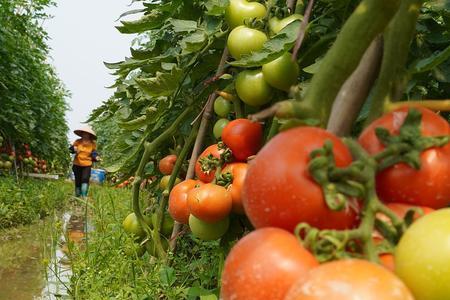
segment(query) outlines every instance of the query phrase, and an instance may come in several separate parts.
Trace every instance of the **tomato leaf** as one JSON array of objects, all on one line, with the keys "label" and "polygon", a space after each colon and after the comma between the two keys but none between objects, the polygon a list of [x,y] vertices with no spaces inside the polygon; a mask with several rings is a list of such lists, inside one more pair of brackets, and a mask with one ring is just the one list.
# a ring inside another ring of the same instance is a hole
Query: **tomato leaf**
[{"label": "tomato leaf", "polygon": [[433,70],[435,68],[450,58],[450,46],[447,47],[447,48],[441,51],[436,53],[431,56],[416,62],[410,67],[410,73],[414,74],[421,73]]},{"label": "tomato leaf", "polygon": [[205,3],[205,6],[207,10],[206,14],[213,16],[220,16],[224,15],[225,11],[225,10],[229,4],[229,0],[210,0]]},{"label": "tomato leaf", "polygon": [[143,91],[149,95],[154,97],[159,96],[167,96],[171,95],[176,88],[177,88],[180,81],[183,73],[181,69],[174,67],[170,73],[157,72],[155,77],[149,78],[136,78],[135,81]]},{"label": "tomato leaf", "polygon": [[231,65],[241,67],[253,67],[260,66],[273,60],[279,57],[286,52],[290,50],[295,43],[298,33],[299,29],[300,21],[297,20],[287,25],[284,29],[264,43],[262,50],[243,57],[239,60],[230,63]]}]

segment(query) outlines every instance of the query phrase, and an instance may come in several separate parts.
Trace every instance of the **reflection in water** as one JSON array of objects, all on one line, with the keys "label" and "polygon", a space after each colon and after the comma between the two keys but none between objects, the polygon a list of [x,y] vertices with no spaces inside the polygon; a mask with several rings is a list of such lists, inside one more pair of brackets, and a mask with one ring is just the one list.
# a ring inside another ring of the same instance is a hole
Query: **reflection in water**
[{"label": "reflection in water", "polygon": [[66,255],[67,251],[67,245],[66,238],[76,244],[82,243],[84,239],[85,226],[82,214],[67,212],[62,217],[48,218],[37,223],[19,228],[0,231],[0,300],[18,299],[22,300],[49,299],[69,299],[69,292],[71,272],[69,261]]}]

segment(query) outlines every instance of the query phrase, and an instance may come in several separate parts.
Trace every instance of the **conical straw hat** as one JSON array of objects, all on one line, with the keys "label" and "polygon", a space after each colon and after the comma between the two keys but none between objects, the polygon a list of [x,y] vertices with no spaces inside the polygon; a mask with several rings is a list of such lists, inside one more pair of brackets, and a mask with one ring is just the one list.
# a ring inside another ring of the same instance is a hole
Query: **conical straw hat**
[{"label": "conical straw hat", "polygon": [[81,136],[82,132],[85,132],[91,134],[94,138],[95,139],[97,138],[96,134],[90,126],[86,125],[87,126],[84,126],[76,130],[74,130],[74,133],[79,136]]}]

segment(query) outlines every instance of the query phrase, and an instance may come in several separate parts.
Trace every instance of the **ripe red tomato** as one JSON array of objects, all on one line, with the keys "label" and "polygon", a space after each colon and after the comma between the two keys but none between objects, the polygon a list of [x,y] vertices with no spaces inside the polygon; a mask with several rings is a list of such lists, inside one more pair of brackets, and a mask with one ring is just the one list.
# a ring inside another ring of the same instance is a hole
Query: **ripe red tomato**
[{"label": "ripe red tomato", "polygon": [[217,144],[213,144],[204,150],[200,155],[195,165],[195,173],[199,180],[203,182],[208,183],[213,181],[215,176],[215,170],[213,170],[207,173],[202,171],[200,161],[201,158],[207,157],[211,154],[214,158],[220,159],[220,155],[224,151],[219,149]]},{"label": "ripe red tomato", "polygon": [[220,221],[230,214],[232,206],[232,200],[231,195],[224,187],[209,183],[193,189],[188,194],[188,206],[191,214],[203,221],[212,223]]},{"label": "ripe red tomato", "polygon": [[246,173],[247,175],[248,165],[245,163],[232,163],[227,165],[222,172],[222,174],[231,173],[233,179],[231,184],[227,188],[231,195],[232,199],[232,210],[234,213],[243,214],[245,213],[244,208],[242,202],[242,189],[244,184]]},{"label": "ripe red tomato", "polygon": [[173,171],[173,169],[177,159],[177,156],[175,155],[167,155],[167,156],[160,160],[158,166],[161,173],[165,175],[171,175]]},{"label": "ripe red tomato", "polygon": [[180,223],[184,224],[188,224],[189,220],[189,216],[190,214],[187,201],[188,196],[188,192],[195,188],[195,186],[199,186],[203,184],[202,182],[192,179],[188,179],[174,186],[170,193],[169,197],[168,210],[173,219]]},{"label": "ripe red tomato", "polygon": [[243,190],[243,202],[245,211],[251,222],[257,228],[270,226],[279,227],[292,231],[299,222],[306,222],[315,227],[322,229],[342,229],[354,227],[357,223],[356,203],[354,209],[349,208],[341,211],[331,211],[326,204],[321,187],[313,180],[308,171],[309,156],[312,151],[321,147],[328,140],[332,141],[335,160],[338,167],[345,167],[352,162],[351,154],[345,145],[334,135],[320,128],[308,127],[298,127],[280,133],[267,143],[249,164],[249,168]]},{"label": "ripe red tomato", "polygon": [[[377,176],[376,181],[377,194],[384,202],[396,202],[429,207],[436,209],[447,207],[450,203],[450,144],[440,148],[431,148],[421,153],[421,170],[416,170],[403,163],[398,164],[382,171]],[[397,134],[407,115],[408,108],[402,108],[391,113],[387,114],[376,120],[365,129],[360,136],[358,142],[371,154],[377,154],[385,148],[375,135],[376,127],[383,127],[389,130],[393,134]],[[423,108],[418,108],[422,113],[422,122],[421,131],[424,136],[441,136],[450,134],[450,126],[447,121],[431,111]]]},{"label": "ripe red tomato", "polygon": [[232,121],[226,125],[222,132],[222,139],[225,144],[231,149],[233,155],[237,160],[241,161],[245,161],[248,157],[257,153],[260,148],[262,143],[263,131],[261,124],[251,121],[247,119],[237,119]]},{"label": "ripe red tomato", "polygon": [[354,259],[347,259],[326,263],[312,270],[304,277],[298,280],[291,288],[286,296],[285,300],[345,300],[349,299],[368,300],[414,300],[413,296],[403,282],[391,272],[380,266],[364,260]]},{"label": "ripe red tomato", "polygon": [[303,248],[295,236],[287,231],[277,228],[264,228],[253,231],[241,239],[231,250],[225,262],[221,280],[221,299],[226,300],[259,300],[263,299],[278,300],[282,300],[290,287],[299,277],[303,276],[311,269],[317,266],[318,263],[312,254]]}]

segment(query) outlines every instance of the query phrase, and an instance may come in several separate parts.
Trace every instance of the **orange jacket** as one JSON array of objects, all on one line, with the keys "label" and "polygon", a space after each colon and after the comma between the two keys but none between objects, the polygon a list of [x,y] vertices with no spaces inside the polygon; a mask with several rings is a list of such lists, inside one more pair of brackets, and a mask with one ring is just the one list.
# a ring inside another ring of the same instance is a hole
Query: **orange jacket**
[{"label": "orange jacket", "polygon": [[92,153],[96,151],[96,145],[95,141],[82,141],[82,139],[77,139],[73,144],[74,149],[76,146],[76,150],[75,152],[76,154],[74,159],[73,164],[79,166],[91,166],[93,161]]}]

